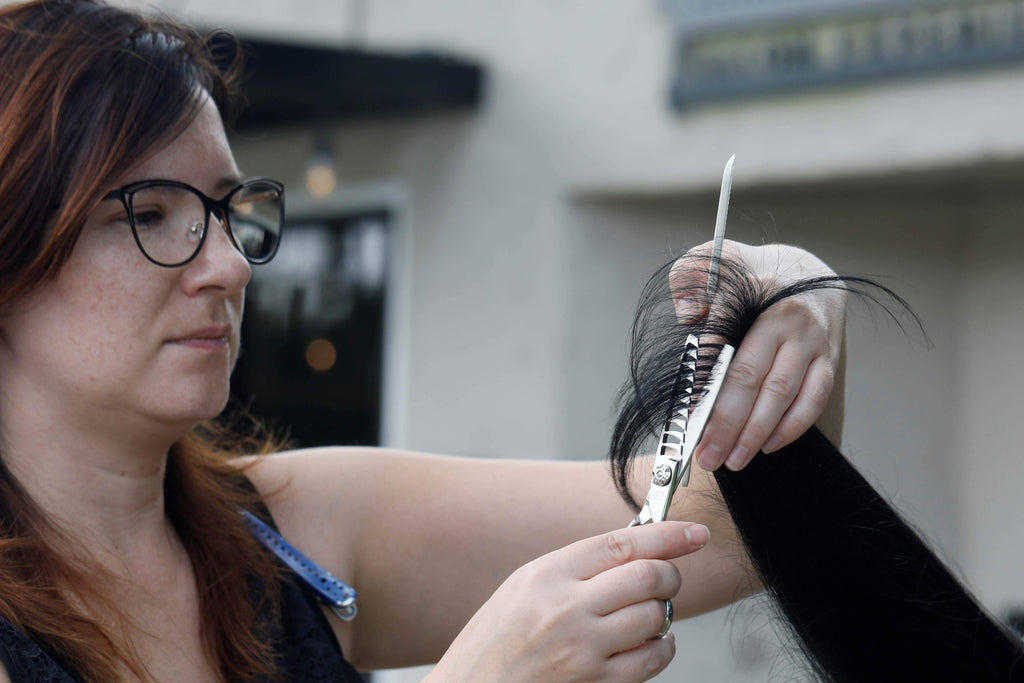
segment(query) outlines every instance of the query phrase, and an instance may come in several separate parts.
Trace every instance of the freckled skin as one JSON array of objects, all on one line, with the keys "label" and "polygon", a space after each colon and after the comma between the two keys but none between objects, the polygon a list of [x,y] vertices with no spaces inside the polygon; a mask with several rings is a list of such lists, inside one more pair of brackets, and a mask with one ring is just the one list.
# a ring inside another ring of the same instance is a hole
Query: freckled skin
[{"label": "freckled skin", "polygon": [[[38,421],[92,431],[148,433],[172,439],[197,421],[217,415],[227,400],[229,375],[236,357],[245,288],[251,269],[217,222],[211,220],[207,239],[198,257],[183,268],[163,268],[150,263],[136,247],[119,201],[102,201],[91,215],[71,255],[56,280],[38,289],[0,321],[0,376],[8,396],[17,396]],[[240,176],[214,103],[208,99],[197,117],[180,136],[133,167],[118,181],[119,185],[143,179],[167,179],[185,182],[216,198],[227,192],[223,181]],[[199,329],[222,325],[229,326],[228,343],[221,351],[199,350],[169,341]],[[15,409],[0,399],[0,411]],[[18,418],[28,416],[18,407]]]}]

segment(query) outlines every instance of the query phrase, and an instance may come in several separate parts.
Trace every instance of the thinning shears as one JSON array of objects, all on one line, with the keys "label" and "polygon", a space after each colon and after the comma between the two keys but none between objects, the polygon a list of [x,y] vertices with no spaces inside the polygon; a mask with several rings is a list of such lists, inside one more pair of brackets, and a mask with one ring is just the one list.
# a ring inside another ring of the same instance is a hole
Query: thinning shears
[{"label": "thinning shears", "polygon": [[[661,434],[659,449],[655,459],[650,487],[644,505],[629,526],[641,525],[665,520],[676,489],[689,483],[692,455],[701,438],[735,351],[731,345],[723,345],[700,395],[695,398],[696,369],[700,350],[700,338],[691,333],[686,340],[667,418]],[[717,291],[721,255],[727,218],[735,154],[725,165],[720,195],[706,290],[708,307],[712,305],[714,295]]]}]

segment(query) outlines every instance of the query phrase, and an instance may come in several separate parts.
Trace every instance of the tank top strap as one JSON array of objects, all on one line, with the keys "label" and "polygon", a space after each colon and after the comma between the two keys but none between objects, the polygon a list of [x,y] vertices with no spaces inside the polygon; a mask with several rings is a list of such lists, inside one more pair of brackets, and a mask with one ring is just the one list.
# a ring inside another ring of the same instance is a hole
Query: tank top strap
[{"label": "tank top strap", "polygon": [[42,683],[81,683],[80,679],[61,667],[52,657],[20,630],[0,616],[0,658],[11,680],[16,683],[27,681]]}]

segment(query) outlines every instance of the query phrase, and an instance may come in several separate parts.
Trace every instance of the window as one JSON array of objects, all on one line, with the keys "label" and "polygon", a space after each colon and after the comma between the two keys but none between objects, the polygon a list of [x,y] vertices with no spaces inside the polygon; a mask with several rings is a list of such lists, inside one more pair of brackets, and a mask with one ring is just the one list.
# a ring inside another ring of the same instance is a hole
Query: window
[{"label": "window", "polygon": [[276,259],[255,269],[248,291],[240,354],[234,377],[234,396],[257,417],[286,430],[295,446],[342,445],[378,445],[381,440],[385,313],[388,291],[392,214],[384,208],[288,224]]}]

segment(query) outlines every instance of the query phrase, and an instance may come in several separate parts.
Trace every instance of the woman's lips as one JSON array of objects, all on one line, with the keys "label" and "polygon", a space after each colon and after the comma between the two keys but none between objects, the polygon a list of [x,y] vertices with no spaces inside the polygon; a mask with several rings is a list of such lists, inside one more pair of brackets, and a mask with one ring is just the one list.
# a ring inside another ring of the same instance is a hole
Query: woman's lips
[{"label": "woman's lips", "polygon": [[168,343],[200,350],[222,350],[230,348],[230,338],[231,330],[230,326],[214,326],[195,330],[175,338],[169,339]]}]

